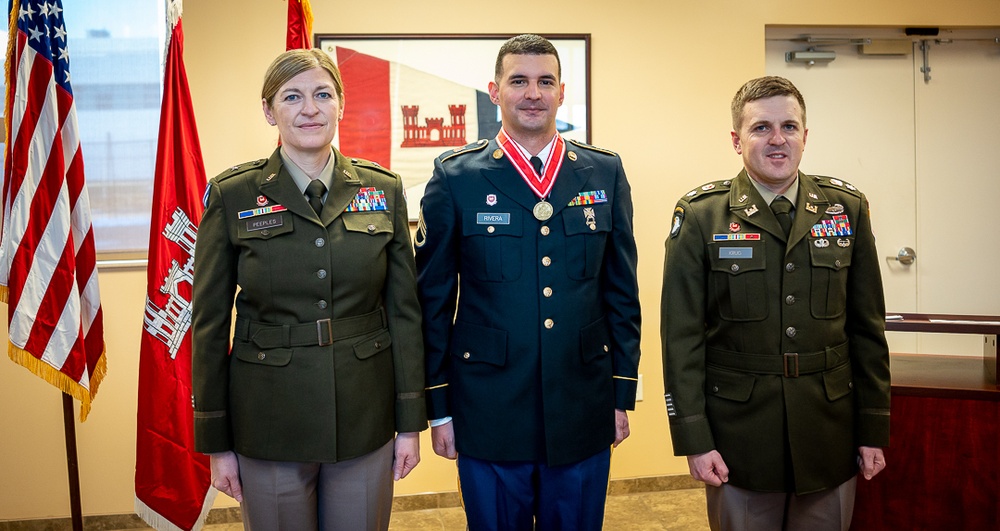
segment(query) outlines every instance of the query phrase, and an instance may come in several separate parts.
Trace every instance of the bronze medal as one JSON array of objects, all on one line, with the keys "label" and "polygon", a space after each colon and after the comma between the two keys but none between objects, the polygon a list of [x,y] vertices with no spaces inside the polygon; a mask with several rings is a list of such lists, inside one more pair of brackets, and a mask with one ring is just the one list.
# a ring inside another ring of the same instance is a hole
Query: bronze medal
[{"label": "bronze medal", "polygon": [[533,213],[534,217],[540,221],[545,221],[549,219],[552,215],[554,211],[552,205],[543,199],[538,202],[533,208]]}]

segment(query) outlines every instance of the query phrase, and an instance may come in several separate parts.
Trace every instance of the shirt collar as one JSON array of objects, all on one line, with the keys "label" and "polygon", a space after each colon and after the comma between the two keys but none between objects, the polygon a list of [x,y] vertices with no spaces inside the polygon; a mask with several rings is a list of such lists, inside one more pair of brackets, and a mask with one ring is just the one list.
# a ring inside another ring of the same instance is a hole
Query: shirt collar
[{"label": "shirt collar", "polygon": [[[289,173],[300,192],[304,194],[306,188],[312,179],[288,157],[283,147],[278,150],[285,168]],[[336,163],[336,155],[331,147],[331,154],[325,166],[321,171],[317,179],[322,181],[326,187],[327,194],[332,187],[333,181],[333,175]]]}]

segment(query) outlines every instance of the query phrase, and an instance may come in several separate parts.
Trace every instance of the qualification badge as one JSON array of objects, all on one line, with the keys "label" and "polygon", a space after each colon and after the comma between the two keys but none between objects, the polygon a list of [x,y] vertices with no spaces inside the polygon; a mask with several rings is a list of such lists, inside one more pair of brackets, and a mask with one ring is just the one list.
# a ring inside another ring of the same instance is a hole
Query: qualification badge
[{"label": "qualification badge", "polygon": [[585,221],[588,226],[592,231],[596,230],[596,219],[595,212],[593,207],[586,207],[583,211],[585,217]]}]

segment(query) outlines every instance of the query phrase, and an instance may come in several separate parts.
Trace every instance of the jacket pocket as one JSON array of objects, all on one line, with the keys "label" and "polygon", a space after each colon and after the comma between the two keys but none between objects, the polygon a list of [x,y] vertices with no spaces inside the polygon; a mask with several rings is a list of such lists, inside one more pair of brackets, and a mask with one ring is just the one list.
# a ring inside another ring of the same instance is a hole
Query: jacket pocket
[{"label": "jacket pocket", "polygon": [[828,400],[832,402],[850,394],[853,389],[853,375],[851,363],[847,363],[823,373],[823,377],[826,393]]},{"label": "jacket pocket", "polygon": [[234,344],[233,353],[240,361],[257,365],[280,367],[286,366],[290,363],[292,356],[292,349],[276,348],[266,349],[262,349],[250,343],[245,343],[242,347],[238,344]]},{"label": "jacket pocket", "polygon": [[750,398],[756,382],[756,375],[725,370],[709,366],[706,370],[706,395],[737,402],[747,402]]},{"label": "jacket pocket", "polygon": [[766,319],[768,315],[768,290],[766,274],[766,252],[765,241],[756,241],[736,240],[709,244],[708,249],[711,272],[709,276],[710,294],[717,306],[720,317],[728,321],[758,321]]},{"label": "jacket pocket", "polygon": [[507,343],[507,332],[500,330],[467,323],[456,322],[452,335],[451,348],[451,353],[457,363],[464,364],[487,364],[499,367],[506,365]]},{"label": "jacket pocket", "polygon": [[353,347],[355,355],[360,361],[371,357],[380,352],[387,350],[391,345],[391,333],[387,330],[383,330],[372,337],[368,337],[354,344]]},{"label": "jacket pocket", "polygon": [[517,280],[520,276],[522,264],[522,210],[512,208],[510,212],[490,211],[483,209],[464,209],[462,216],[462,274],[468,274],[479,280],[496,282]]},{"label": "jacket pocket", "polygon": [[602,358],[606,358],[610,356],[610,333],[608,329],[607,319],[603,317],[598,320],[584,327],[580,330],[581,352],[581,356],[583,363],[589,363]]},{"label": "jacket pocket", "polygon": [[578,280],[595,278],[600,272],[609,234],[612,229],[612,212],[610,203],[599,203],[597,204],[566,207],[561,214],[566,238],[565,248],[566,252],[565,268],[569,277]]},{"label": "jacket pocket", "polygon": [[393,235],[393,222],[392,218],[387,211],[375,211],[371,212],[346,212],[341,215],[346,230],[355,233],[364,233],[372,236],[379,235]]},{"label": "jacket pocket", "polygon": [[237,235],[240,240],[268,240],[286,234],[293,232],[293,216],[285,212],[252,217],[237,222]]},{"label": "jacket pocket", "polygon": [[847,284],[852,257],[853,237],[829,237],[809,240],[811,264],[811,312],[813,317],[819,319],[830,319],[840,317],[846,310]]}]

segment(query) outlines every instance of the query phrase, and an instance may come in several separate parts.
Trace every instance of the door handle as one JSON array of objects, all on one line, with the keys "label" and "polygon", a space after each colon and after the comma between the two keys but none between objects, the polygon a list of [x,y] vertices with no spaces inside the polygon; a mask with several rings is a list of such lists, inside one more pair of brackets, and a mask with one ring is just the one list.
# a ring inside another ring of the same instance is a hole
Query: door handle
[{"label": "door handle", "polygon": [[911,265],[915,262],[917,257],[915,252],[912,248],[908,247],[901,248],[896,256],[891,256],[887,257],[887,260],[893,260],[897,261],[903,265],[907,266]]}]

